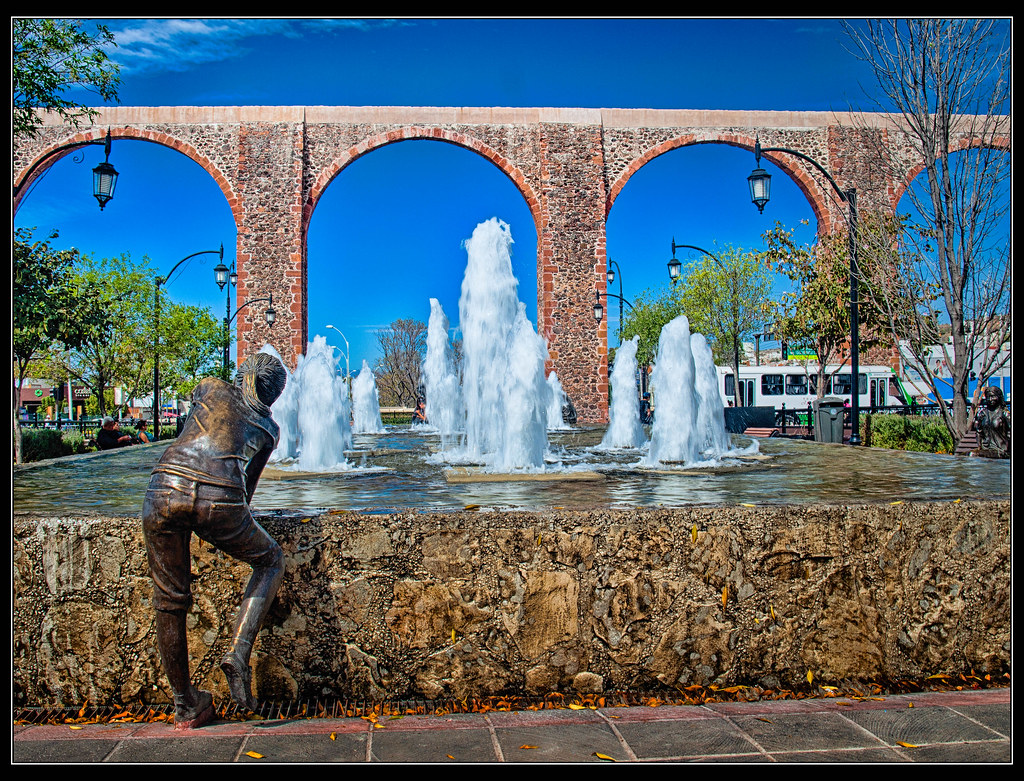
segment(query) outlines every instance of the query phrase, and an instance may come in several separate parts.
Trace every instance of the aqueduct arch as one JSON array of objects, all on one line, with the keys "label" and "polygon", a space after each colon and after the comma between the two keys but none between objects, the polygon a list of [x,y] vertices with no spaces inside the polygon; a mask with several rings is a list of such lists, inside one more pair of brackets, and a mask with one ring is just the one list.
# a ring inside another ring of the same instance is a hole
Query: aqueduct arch
[{"label": "aqueduct arch", "polygon": [[[238,352],[240,360],[269,341],[292,366],[308,341],[306,233],[313,209],[330,180],[353,159],[384,144],[407,139],[435,139],[464,146],[491,160],[512,179],[527,201],[537,228],[538,331],[547,339],[552,365],[576,405],[581,422],[598,423],[607,420],[606,320],[596,324],[590,311],[595,291],[606,292],[605,219],[624,183],[646,162],[672,149],[694,143],[725,143],[752,150],[755,137],[764,145],[796,149],[821,163],[842,186],[857,186],[861,208],[893,209],[916,162],[909,146],[882,116],[803,112],[772,112],[549,108],[316,107],[119,107],[101,109],[93,124],[77,130],[50,115],[33,140],[16,139],[13,152],[13,182],[17,192],[34,164],[51,152],[103,138],[109,127],[112,138],[146,139],[181,151],[213,175],[228,201],[237,225],[238,300],[273,295],[279,318],[272,331],[258,316],[239,317]],[[817,171],[799,159],[765,154],[797,181],[818,217],[820,230],[829,230],[844,218]],[[907,171],[891,179],[874,165],[868,150],[879,139],[907,159]]]}]

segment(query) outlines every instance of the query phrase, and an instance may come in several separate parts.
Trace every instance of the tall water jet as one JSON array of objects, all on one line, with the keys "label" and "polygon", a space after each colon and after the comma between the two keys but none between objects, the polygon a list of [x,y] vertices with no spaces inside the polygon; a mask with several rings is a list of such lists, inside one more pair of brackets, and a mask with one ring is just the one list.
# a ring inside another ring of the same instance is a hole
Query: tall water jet
[{"label": "tall water jet", "polygon": [[334,468],[345,463],[344,451],[352,448],[348,394],[343,378],[339,376],[332,349],[323,337],[318,335],[308,344],[305,358],[296,371],[295,377],[299,392],[298,419],[299,441],[298,464],[302,471],[322,471]]},{"label": "tall water jet", "polygon": [[544,364],[547,356],[546,347],[525,315],[525,305],[521,302],[512,328],[507,370],[505,375],[503,412],[498,417],[504,424],[504,443],[491,462],[491,466],[498,471],[505,472],[518,468],[543,466],[547,443],[547,397],[550,392],[544,373]]},{"label": "tall water jet", "polygon": [[376,387],[374,374],[367,361],[363,359],[361,371],[352,382],[353,433],[362,434],[386,433],[381,417],[378,391]]},{"label": "tall water jet", "polygon": [[[645,463],[650,464],[677,462],[690,464],[717,459],[726,450],[728,439],[724,427],[724,416],[720,397],[705,390],[698,391],[698,362],[702,377],[715,368],[703,336],[698,339],[691,338],[688,319],[681,315],[664,326],[660,335],[657,356],[651,380],[656,407],[650,447]],[[701,354],[695,362],[694,347]],[[701,388],[707,380],[701,379]]]},{"label": "tall water jet", "polygon": [[428,424],[440,433],[442,450],[448,447],[463,428],[464,420],[464,411],[458,372],[448,335],[449,321],[439,301],[432,297],[430,301],[431,311],[428,323],[426,353],[422,367],[422,374],[426,398],[426,413]]},{"label": "tall water jet", "polygon": [[[295,378],[304,357],[299,356],[295,374],[285,367],[287,379],[284,390],[271,408],[274,420],[278,423],[280,430],[278,444],[268,460],[273,463],[294,459],[298,452],[298,421],[299,387]],[[273,355],[284,363],[279,352],[271,344],[265,344],[260,351]]]},{"label": "tall water jet", "polygon": [[547,382],[550,393],[547,409],[547,430],[552,431],[566,430],[572,428],[564,422],[563,409],[567,400],[567,396],[555,371],[552,371],[548,378]]},{"label": "tall water jet", "polygon": [[700,452],[720,455],[730,450],[731,444],[728,433],[725,427],[724,410],[717,386],[718,378],[712,352],[703,334],[697,333],[691,335],[691,350],[694,358],[695,376],[695,390],[697,397],[697,413],[696,430],[700,439],[697,446]]},{"label": "tall water jet", "polygon": [[641,448],[646,441],[646,437],[639,413],[639,399],[636,386],[637,356],[639,335],[620,344],[617,350],[611,378],[612,399],[609,425],[599,447],[600,449]]},{"label": "tall water jet", "polygon": [[465,408],[465,457],[480,461],[499,471],[523,468],[541,468],[546,447],[546,412],[547,392],[543,369],[547,348],[525,316],[525,307],[517,299],[517,282],[512,271],[510,248],[512,241],[509,225],[495,218],[479,224],[466,244],[468,262],[462,285],[459,306],[463,345],[463,396]]}]

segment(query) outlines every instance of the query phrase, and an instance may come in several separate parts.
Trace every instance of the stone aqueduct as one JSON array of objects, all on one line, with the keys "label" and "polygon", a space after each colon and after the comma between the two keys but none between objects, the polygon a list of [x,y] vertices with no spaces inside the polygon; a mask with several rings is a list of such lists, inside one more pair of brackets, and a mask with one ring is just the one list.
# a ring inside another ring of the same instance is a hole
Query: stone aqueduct
[{"label": "stone aqueduct", "polygon": [[[333,178],[355,159],[383,145],[410,139],[432,139],[459,145],[488,158],[513,181],[530,207],[537,233],[538,332],[549,342],[550,365],[575,403],[581,422],[599,423],[607,421],[607,359],[606,320],[596,324],[591,312],[595,291],[606,290],[606,217],[627,180],[648,161],[675,148],[702,143],[724,143],[752,150],[755,142],[798,150],[821,163],[843,187],[856,186],[860,208],[893,208],[920,165],[881,116],[824,113],[622,109],[375,107],[117,107],[102,110],[94,124],[75,129],[50,116],[35,138],[13,144],[13,182],[16,194],[61,156],[83,144],[103,138],[144,140],[174,148],[200,164],[218,183],[233,212],[237,228],[238,301],[272,294],[279,318],[272,331],[258,315],[243,311],[237,326],[238,354],[243,357],[270,341],[292,367],[308,342],[306,236],[313,210]],[[765,155],[789,174],[806,195],[824,232],[845,218],[836,206],[828,183],[810,166],[792,155]],[[872,164],[867,142],[879,140],[896,148],[908,162],[902,175],[892,179]]]}]

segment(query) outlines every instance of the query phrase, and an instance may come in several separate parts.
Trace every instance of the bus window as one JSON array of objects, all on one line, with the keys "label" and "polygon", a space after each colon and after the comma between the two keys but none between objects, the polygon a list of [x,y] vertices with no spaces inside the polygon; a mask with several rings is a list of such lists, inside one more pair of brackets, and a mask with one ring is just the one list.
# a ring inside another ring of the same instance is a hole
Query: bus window
[{"label": "bus window", "polygon": [[783,374],[763,374],[761,380],[761,394],[765,396],[774,395],[783,395]]},{"label": "bus window", "polygon": [[[832,378],[832,395],[850,395],[851,391],[850,377],[850,373],[835,374]],[[866,375],[862,373],[858,373],[858,394],[863,396],[867,391],[867,379]]]},{"label": "bus window", "polygon": [[735,395],[734,386],[735,384],[734,379],[734,375],[730,374],[726,374],[724,377],[724,395],[728,398],[733,398]]},{"label": "bus window", "polygon": [[[818,376],[816,373],[809,376],[810,384],[810,389],[809,391],[810,395],[817,396]],[[826,380],[826,387],[827,385],[827,378]]]},{"label": "bus window", "polygon": [[798,374],[786,375],[786,380],[785,395],[807,395],[808,391],[808,381],[806,375]]}]

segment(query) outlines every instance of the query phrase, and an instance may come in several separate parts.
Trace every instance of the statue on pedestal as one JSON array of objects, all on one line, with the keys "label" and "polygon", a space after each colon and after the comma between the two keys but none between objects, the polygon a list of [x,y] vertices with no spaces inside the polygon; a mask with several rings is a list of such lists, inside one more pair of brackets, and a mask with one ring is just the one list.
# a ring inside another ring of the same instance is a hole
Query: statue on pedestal
[{"label": "statue on pedestal", "polygon": [[995,386],[986,386],[983,392],[983,405],[977,416],[977,427],[979,435],[979,448],[972,452],[973,455],[996,458],[1009,458],[1011,442],[1011,423],[1010,414],[1005,404],[1002,390]]},{"label": "statue on pedestal", "polygon": [[213,716],[212,695],[191,684],[185,619],[191,603],[190,541],[192,533],[235,558],[254,567],[236,618],[231,645],[220,665],[226,676],[232,699],[241,707],[254,710],[249,662],[252,646],[284,574],[283,550],[253,518],[250,504],[256,485],[280,435],[269,408],[284,389],[288,374],[276,356],[258,352],[240,367],[234,386],[212,376],[201,381],[193,393],[193,407],[177,439],[167,448],[153,472],[143,505],[143,528],[154,591],[157,643],[163,667],[174,693],[175,729],[191,729],[209,722]]}]

